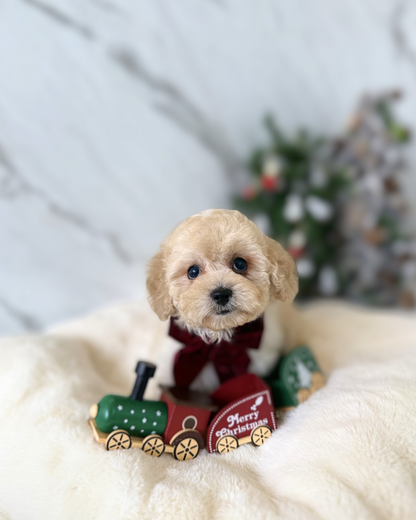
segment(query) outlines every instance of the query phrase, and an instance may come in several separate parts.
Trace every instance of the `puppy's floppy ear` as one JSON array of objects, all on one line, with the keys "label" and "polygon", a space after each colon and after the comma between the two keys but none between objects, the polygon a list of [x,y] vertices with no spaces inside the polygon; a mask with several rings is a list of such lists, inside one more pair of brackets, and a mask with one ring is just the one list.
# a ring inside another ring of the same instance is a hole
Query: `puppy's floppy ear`
[{"label": "puppy's floppy ear", "polygon": [[291,303],[295,297],[298,291],[298,274],[296,264],[293,258],[284,249],[279,243],[265,235],[265,253],[270,263],[270,271],[269,271],[271,286],[271,297],[286,302]]},{"label": "puppy's floppy ear", "polygon": [[153,258],[148,262],[147,269],[146,283],[148,295],[148,300],[151,307],[161,320],[164,321],[174,314],[176,309],[173,305],[168,289],[168,283],[166,278],[165,249],[164,245],[162,244],[159,250]]}]

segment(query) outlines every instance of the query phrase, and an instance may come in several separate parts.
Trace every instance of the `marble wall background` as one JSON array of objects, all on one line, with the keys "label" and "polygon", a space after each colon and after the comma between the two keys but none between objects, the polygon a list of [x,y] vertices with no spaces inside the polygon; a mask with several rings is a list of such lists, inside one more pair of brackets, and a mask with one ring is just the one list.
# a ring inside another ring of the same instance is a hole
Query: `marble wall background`
[{"label": "marble wall background", "polygon": [[[227,206],[230,191],[241,178],[246,152],[262,139],[261,117],[271,110],[286,129],[296,129],[300,124],[324,133],[340,129],[359,95],[364,91],[400,86],[408,95],[401,106],[402,117],[415,127],[416,109],[416,1],[391,0],[292,0],[254,1],[246,0],[151,1],[130,0],[0,0],[0,334],[42,329],[55,322],[119,300],[139,297],[144,294],[144,265],[168,232],[185,217],[204,208]],[[410,199],[416,208],[416,171],[405,179]],[[415,146],[409,156],[416,165]]]}]

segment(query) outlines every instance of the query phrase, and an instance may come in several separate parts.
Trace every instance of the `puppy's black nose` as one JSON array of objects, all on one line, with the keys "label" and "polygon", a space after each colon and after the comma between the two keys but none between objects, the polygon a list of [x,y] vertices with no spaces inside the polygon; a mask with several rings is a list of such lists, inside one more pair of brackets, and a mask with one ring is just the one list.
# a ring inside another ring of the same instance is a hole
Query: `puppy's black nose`
[{"label": "puppy's black nose", "polygon": [[233,294],[231,289],[226,288],[222,287],[218,287],[211,292],[211,296],[215,303],[222,306],[226,305]]}]

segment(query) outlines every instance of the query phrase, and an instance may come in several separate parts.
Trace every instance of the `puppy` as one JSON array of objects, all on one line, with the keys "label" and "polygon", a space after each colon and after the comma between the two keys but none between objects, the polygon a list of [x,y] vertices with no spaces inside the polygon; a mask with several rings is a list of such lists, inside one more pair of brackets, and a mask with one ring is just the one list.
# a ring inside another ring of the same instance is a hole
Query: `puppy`
[{"label": "puppy", "polygon": [[[263,234],[254,223],[237,211],[227,210],[206,210],[191,217],[180,224],[165,240],[157,253],[148,264],[147,279],[148,300],[152,308],[162,321],[175,316],[178,324],[198,336],[208,343],[213,343],[231,339],[236,328],[253,321],[262,316],[272,300],[291,303],[298,291],[298,276],[295,262],[280,244]],[[274,342],[267,332],[268,326],[266,318],[266,331],[259,352],[250,356],[257,359],[257,373],[271,366],[270,348],[263,349],[263,343]],[[277,315],[271,320],[275,330],[279,320]],[[278,355],[279,340],[277,336],[274,350]],[[283,336],[279,330],[273,334]],[[260,360],[265,354],[267,361]]]}]

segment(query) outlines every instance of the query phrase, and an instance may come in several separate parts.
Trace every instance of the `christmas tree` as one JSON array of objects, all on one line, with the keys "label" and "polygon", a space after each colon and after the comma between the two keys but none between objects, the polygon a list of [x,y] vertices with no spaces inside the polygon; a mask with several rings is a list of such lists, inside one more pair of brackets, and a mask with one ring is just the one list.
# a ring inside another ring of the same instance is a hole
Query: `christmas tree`
[{"label": "christmas tree", "polygon": [[344,237],[344,245],[341,256],[340,269],[346,282],[344,294],[352,299],[379,305],[393,305],[398,303],[404,306],[414,306],[414,284],[416,272],[416,244],[406,230],[407,203],[400,187],[400,177],[405,172],[404,145],[410,140],[410,131],[396,120],[393,110],[394,103],[400,98],[399,92],[390,92],[379,96],[365,96],[350,120],[343,138],[333,144],[333,160],[336,165],[346,170],[352,183],[353,189],[344,207],[341,231]]},{"label": "christmas tree", "polygon": [[402,148],[409,138],[409,132],[393,117],[392,104],[398,96],[390,93],[381,96],[364,98],[342,137],[333,139],[312,136],[304,130],[293,136],[286,136],[270,117],[265,120],[270,138],[269,144],[254,151],[249,161],[249,167],[254,179],[235,200],[236,207],[255,221],[263,231],[282,243],[296,261],[299,273],[300,297],[344,295],[357,300],[378,304],[411,303],[411,293],[402,286],[412,273],[412,243],[404,231],[404,205],[397,178],[403,169]]},{"label": "christmas tree", "polygon": [[267,118],[266,124],[270,137],[270,145],[254,151],[249,163],[249,167],[254,177],[253,182],[244,188],[241,197],[236,198],[237,207],[255,221],[264,232],[279,241],[289,252],[297,262],[300,286],[300,296],[305,297],[320,294],[337,294],[340,290],[340,277],[337,269],[342,238],[339,232],[341,216],[341,203],[349,184],[345,171],[330,160],[330,146],[324,139],[314,137],[303,130],[293,137],[286,136],[276,125],[271,118]]}]

